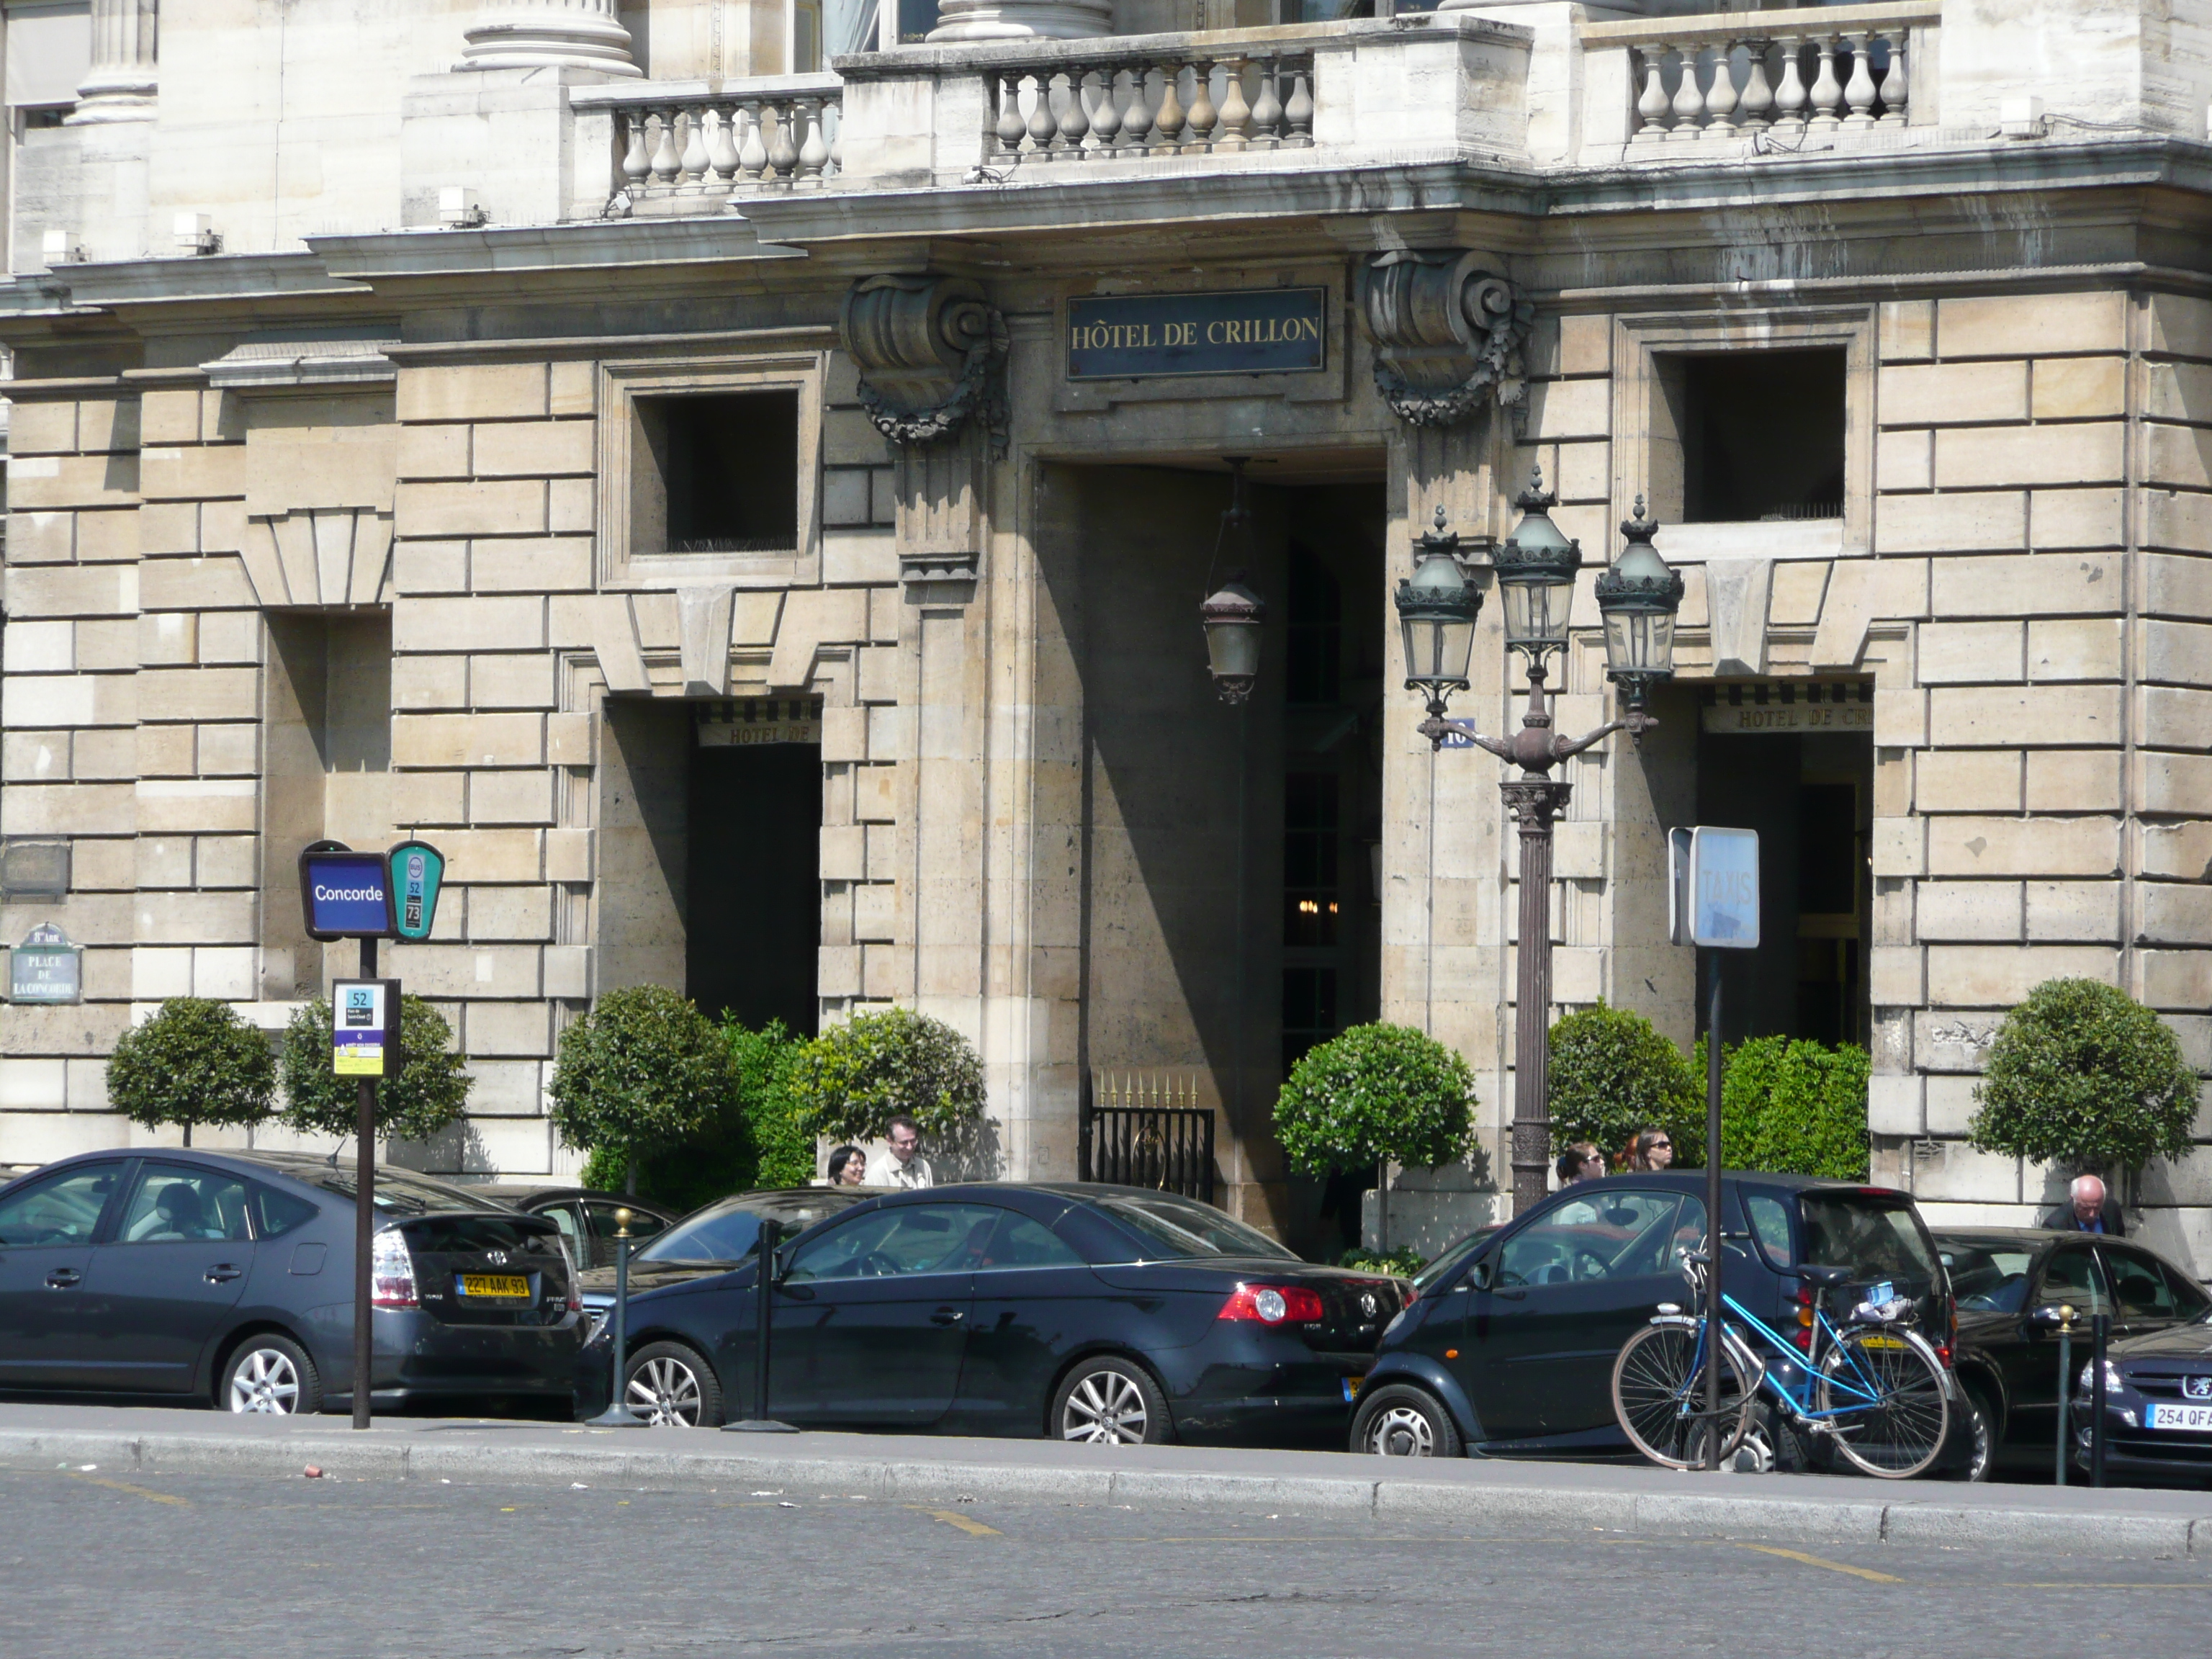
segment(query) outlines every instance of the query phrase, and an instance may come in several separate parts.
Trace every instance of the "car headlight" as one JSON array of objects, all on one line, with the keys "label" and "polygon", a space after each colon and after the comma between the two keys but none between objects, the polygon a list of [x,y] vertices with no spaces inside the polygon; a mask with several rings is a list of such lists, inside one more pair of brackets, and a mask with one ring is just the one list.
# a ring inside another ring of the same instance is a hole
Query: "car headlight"
[{"label": "car headlight", "polygon": [[[2107,1359],[2105,1363],[2105,1388],[2108,1396],[2119,1391],[2123,1386],[2121,1373],[2116,1362]],[[2077,1388],[2082,1394],[2094,1394],[2095,1387],[2094,1370],[2096,1363],[2093,1360],[2083,1366],[2078,1378]]]}]

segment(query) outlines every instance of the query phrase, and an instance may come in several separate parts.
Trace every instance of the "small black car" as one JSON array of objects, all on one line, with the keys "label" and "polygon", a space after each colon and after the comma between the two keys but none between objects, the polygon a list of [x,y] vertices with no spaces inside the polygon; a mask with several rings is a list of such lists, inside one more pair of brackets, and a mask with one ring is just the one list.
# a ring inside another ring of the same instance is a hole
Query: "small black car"
[{"label": "small black car", "polygon": [[[1662,1302],[1686,1303],[1682,1259],[1705,1241],[1705,1171],[1665,1171],[1609,1177],[1565,1188],[1501,1228],[1463,1240],[1415,1276],[1416,1300],[1384,1334],[1352,1423],[1352,1449],[1393,1455],[1579,1455],[1629,1450],[1611,1401],[1612,1367],[1623,1345]],[[1795,1335],[1808,1324],[1814,1291],[1790,1270],[1800,1265],[1842,1267],[1891,1282],[1918,1304],[1919,1327],[1948,1360],[1952,1321],[1943,1273],[1911,1196],[1900,1191],[1794,1176],[1729,1172],[1723,1176],[1726,1292],[1778,1332]]]},{"label": "small black car", "polygon": [[629,1230],[635,1251],[672,1224],[682,1213],[654,1200],[571,1185],[499,1182],[471,1187],[467,1190],[527,1213],[544,1216],[557,1226],[577,1267],[586,1270],[611,1265],[615,1261],[617,1209],[630,1211]]},{"label": "small black car", "polygon": [[[1197,1439],[1277,1441],[1339,1436],[1378,1334],[1402,1304],[1401,1280],[1306,1263],[1218,1210],[1173,1194],[1108,1185],[956,1185],[874,1197],[817,1224],[776,1251],[769,1403],[773,1417],[800,1426],[890,1428],[1110,1443]],[[647,1291],[630,1304],[627,1404],[658,1422],[708,1425],[751,1411],[757,1261],[734,1271]],[[611,1340],[604,1330],[586,1351],[577,1394],[587,1415],[606,1399],[611,1372]]]},{"label": "small black car", "polygon": [[2146,1337],[2201,1318],[2212,1310],[2212,1298],[2185,1271],[2136,1242],[2069,1231],[1991,1227],[1942,1229],[1935,1238],[1953,1283],[1960,1317],[1956,1371],[1970,1415],[1976,1448],[1968,1478],[1983,1479],[1994,1469],[2014,1466],[2048,1471],[2054,1457],[2058,1390],[2057,1334],[2045,1310],[2071,1304],[2079,1313],[2070,1363],[2077,1373],[2089,1354],[2088,1318],[2099,1311],[2112,1312],[2116,1339]]},{"label": "small black car", "polygon": [[[310,1413],[350,1400],[355,1213],[353,1165],[308,1156],[254,1152],[94,1152],[61,1161],[0,1188],[0,1389],[182,1395],[235,1412]],[[374,1401],[380,1406],[450,1394],[568,1397],[586,1333],[569,1261],[554,1224],[407,1170],[379,1169],[375,1194]]]}]

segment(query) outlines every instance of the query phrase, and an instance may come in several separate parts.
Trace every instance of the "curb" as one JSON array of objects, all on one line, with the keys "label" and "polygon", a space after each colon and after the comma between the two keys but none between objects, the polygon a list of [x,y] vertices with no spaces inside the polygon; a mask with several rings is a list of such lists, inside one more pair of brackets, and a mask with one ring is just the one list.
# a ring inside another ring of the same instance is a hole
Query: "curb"
[{"label": "curb", "polygon": [[1274,1476],[1150,1469],[1095,1469],[856,1457],[457,1443],[367,1443],[347,1436],[303,1434],[271,1437],[212,1434],[0,1430],[0,1468],[51,1470],[62,1464],[136,1473],[297,1478],[309,1462],[343,1479],[480,1484],[777,1487],[904,1503],[941,1504],[967,1499],[1357,1516],[1368,1519],[1593,1529],[1653,1536],[1780,1539],[1832,1545],[1895,1543],[1921,1547],[2039,1548],[2114,1557],[2162,1557],[2212,1563],[2212,1513],[2198,1516],[1970,1506],[1913,1498],[1882,1503],[1741,1492],[1650,1492],[1395,1477]]}]

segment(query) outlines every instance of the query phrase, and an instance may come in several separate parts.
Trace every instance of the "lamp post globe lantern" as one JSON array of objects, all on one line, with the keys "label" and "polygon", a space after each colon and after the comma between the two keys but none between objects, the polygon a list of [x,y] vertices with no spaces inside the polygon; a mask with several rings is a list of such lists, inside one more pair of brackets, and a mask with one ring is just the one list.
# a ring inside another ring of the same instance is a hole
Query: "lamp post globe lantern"
[{"label": "lamp post globe lantern", "polygon": [[1431,716],[1442,717],[1452,690],[1469,689],[1468,671],[1481,595],[1467,580],[1458,561],[1459,536],[1444,531],[1445,508],[1437,507],[1433,527],[1415,539],[1417,567],[1413,578],[1400,582],[1395,596],[1407,670],[1407,688],[1424,693]]},{"label": "lamp post globe lantern", "polygon": [[1652,544],[1659,523],[1645,515],[1643,496],[1638,496],[1633,516],[1620,525],[1627,543],[1617,561],[1598,578],[1594,588],[1604,625],[1608,676],[1620,690],[1632,738],[1638,740],[1650,719],[1644,711],[1652,690],[1672,678],[1674,624],[1685,589],[1682,577],[1667,565]]},{"label": "lamp post globe lantern", "polygon": [[1244,581],[1243,571],[1232,571],[1224,585],[1200,604],[1200,619],[1206,640],[1208,668],[1222,702],[1235,705],[1246,702],[1259,671],[1264,604]]},{"label": "lamp post globe lantern", "polygon": [[1515,505],[1524,515],[1514,532],[1496,551],[1494,563],[1508,646],[1522,651],[1533,671],[1540,674],[1545,653],[1565,647],[1576,577],[1581,564],[1579,543],[1563,535],[1548,514],[1558,497],[1542,487],[1540,468],[1533,471],[1530,488],[1516,497]]}]

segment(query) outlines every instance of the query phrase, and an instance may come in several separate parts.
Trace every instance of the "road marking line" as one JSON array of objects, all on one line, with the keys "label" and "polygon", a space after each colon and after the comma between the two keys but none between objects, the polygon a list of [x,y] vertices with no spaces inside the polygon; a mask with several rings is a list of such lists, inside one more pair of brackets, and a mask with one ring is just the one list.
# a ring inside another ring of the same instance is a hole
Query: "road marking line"
[{"label": "road marking line", "polygon": [[95,1476],[76,1474],[70,1477],[93,1486],[128,1494],[157,1503],[181,1506],[189,1506],[187,1500],[177,1496],[158,1492],[138,1486]]},{"label": "road marking line", "polygon": [[971,1536],[978,1537],[1003,1535],[1000,1530],[952,1510],[928,1508],[919,1505],[906,1505],[910,1509],[957,1528]]},{"label": "road marking line", "polygon": [[1873,1570],[1837,1562],[1794,1550],[1776,1547],[1742,1543],[1735,1547],[1755,1552],[1794,1561],[1805,1565],[1845,1574],[1874,1583],[1890,1584],[1903,1583],[1905,1579]]}]

